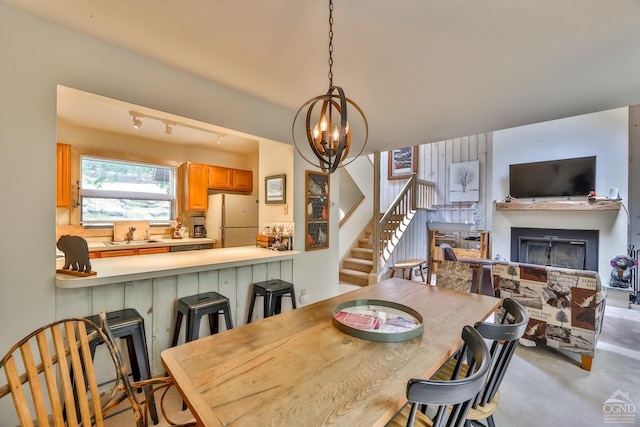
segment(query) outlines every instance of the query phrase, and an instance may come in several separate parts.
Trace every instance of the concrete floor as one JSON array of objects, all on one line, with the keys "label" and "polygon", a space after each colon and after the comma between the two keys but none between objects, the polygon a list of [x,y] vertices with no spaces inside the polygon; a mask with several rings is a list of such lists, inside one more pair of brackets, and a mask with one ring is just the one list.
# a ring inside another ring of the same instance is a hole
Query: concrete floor
[{"label": "concrete floor", "polygon": [[[640,306],[634,305],[629,309],[607,306],[602,333],[598,342],[597,352],[590,372],[582,370],[577,356],[547,348],[518,346],[500,390],[501,394],[499,406],[494,416],[497,427],[528,427],[549,426],[578,427],[640,425],[640,409],[637,415],[631,414],[632,423],[605,422],[603,404],[619,390],[629,395],[636,408],[640,408],[640,390],[638,376],[640,364]],[[131,414],[124,413],[106,421],[106,427],[134,426]],[[168,399],[178,408],[180,403],[177,393]],[[340,285],[340,293],[353,289],[347,285]],[[182,417],[186,415],[181,411],[173,411]],[[168,425],[161,422],[160,427]]]}]

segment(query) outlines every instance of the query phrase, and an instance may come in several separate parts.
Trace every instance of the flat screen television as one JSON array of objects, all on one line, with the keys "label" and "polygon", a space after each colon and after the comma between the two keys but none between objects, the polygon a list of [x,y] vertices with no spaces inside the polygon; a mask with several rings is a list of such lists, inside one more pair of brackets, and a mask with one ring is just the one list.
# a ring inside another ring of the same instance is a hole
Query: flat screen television
[{"label": "flat screen television", "polygon": [[587,196],[591,190],[595,190],[596,172],[596,156],[517,164],[509,165],[509,196],[516,198]]}]

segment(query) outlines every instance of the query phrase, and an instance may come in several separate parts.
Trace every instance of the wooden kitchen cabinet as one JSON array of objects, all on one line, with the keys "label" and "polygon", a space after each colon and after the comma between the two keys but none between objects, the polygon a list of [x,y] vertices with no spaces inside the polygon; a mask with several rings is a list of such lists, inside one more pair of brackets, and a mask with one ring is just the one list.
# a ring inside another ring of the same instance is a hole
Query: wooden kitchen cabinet
[{"label": "wooden kitchen cabinet", "polygon": [[120,250],[102,251],[100,253],[100,258],[118,257],[125,256],[131,256],[136,255],[136,249],[118,249]]},{"label": "wooden kitchen cabinet", "polygon": [[248,170],[244,170],[232,169],[232,188],[234,191],[251,192],[252,188],[253,180],[252,171]]},{"label": "wooden kitchen cabinet", "polygon": [[71,145],[58,143],[56,147],[56,207],[71,208]]},{"label": "wooden kitchen cabinet", "polygon": [[212,189],[231,190],[233,186],[232,175],[232,169],[223,167],[215,166],[208,166],[208,187]]},{"label": "wooden kitchen cabinet", "polygon": [[166,253],[170,252],[169,246],[164,246],[160,247],[131,248],[124,249],[96,251],[92,251],[88,254],[90,259],[99,258],[105,258],[127,256],[142,255],[149,254]]},{"label": "wooden kitchen cabinet", "polygon": [[168,245],[163,247],[139,248],[137,255],[152,254],[163,253],[167,253],[170,251]]},{"label": "wooden kitchen cabinet", "polygon": [[209,165],[188,162],[179,166],[179,174],[182,184],[183,206],[185,210],[206,210],[208,197],[207,190],[209,182]]},{"label": "wooden kitchen cabinet", "polygon": [[179,174],[182,187],[183,206],[185,210],[207,210],[208,196],[208,189],[232,191],[245,192],[251,192],[253,181],[252,171],[248,170],[242,170],[216,166],[189,162],[182,164],[179,168]]},{"label": "wooden kitchen cabinet", "polygon": [[216,190],[226,190],[242,192],[251,192],[253,181],[252,171],[215,166],[211,165],[208,171],[208,188]]}]

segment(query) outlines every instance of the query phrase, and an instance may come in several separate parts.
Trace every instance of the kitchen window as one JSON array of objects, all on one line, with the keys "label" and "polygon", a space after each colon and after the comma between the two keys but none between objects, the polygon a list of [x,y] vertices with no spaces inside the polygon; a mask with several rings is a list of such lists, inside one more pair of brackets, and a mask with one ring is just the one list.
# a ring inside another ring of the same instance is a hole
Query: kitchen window
[{"label": "kitchen window", "polygon": [[171,166],[81,155],[80,160],[80,173],[79,190],[81,214],[80,220],[83,225],[106,225],[121,220],[133,220],[148,221],[152,224],[168,224],[171,219],[176,217],[176,168]]}]

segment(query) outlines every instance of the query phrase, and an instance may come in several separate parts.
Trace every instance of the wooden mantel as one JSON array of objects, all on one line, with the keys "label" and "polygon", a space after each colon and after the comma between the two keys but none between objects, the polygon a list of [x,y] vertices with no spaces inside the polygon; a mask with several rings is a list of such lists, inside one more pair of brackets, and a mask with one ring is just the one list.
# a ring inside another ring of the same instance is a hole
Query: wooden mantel
[{"label": "wooden mantel", "polygon": [[590,211],[617,210],[621,210],[621,201],[609,200],[598,200],[592,201],[584,200],[574,201],[576,200],[569,201],[565,200],[559,201],[527,201],[525,202],[513,200],[509,202],[502,200],[495,202],[495,207],[497,211]]}]

